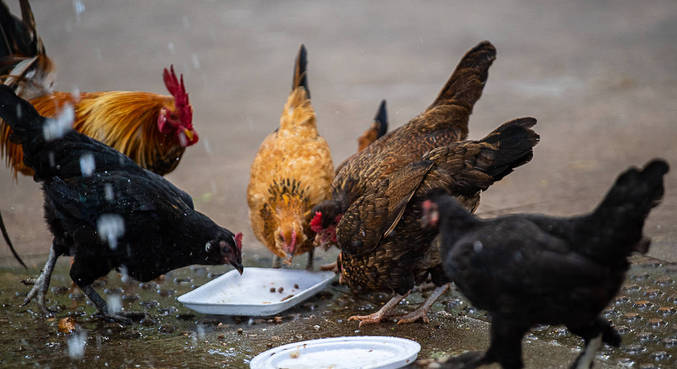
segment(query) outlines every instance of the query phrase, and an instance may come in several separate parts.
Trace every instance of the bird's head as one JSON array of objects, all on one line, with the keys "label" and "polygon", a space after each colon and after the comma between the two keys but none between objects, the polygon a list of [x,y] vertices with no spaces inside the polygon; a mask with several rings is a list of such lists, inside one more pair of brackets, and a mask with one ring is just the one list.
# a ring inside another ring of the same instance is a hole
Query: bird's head
[{"label": "bird's head", "polygon": [[307,238],[304,232],[302,223],[300,219],[295,219],[282,223],[280,223],[275,232],[275,243],[277,250],[281,250],[288,258],[288,262],[291,262],[291,260],[295,254],[299,246],[305,242]]},{"label": "bird's head", "polygon": [[310,222],[311,230],[316,233],[315,240],[315,246],[320,246],[326,249],[337,243],[337,227],[341,219],[343,214],[338,212],[338,210],[330,199],[317,205],[313,210],[313,217]]},{"label": "bird's head", "polygon": [[192,107],[189,102],[189,98],[184,85],[183,75],[178,79],[174,71],[173,66],[170,66],[170,70],[164,69],[163,78],[167,90],[171,93],[174,98],[174,107],[163,106],[160,110],[157,123],[159,131],[165,134],[174,134],[182,147],[190,146],[198,142],[198,136],[193,127],[192,120]]},{"label": "bird's head", "polygon": [[422,215],[420,221],[423,228],[436,229],[440,228],[440,223],[445,219],[450,221],[457,226],[464,224],[470,224],[474,222],[474,218],[470,212],[457,200],[448,194],[445,190],[440,189],[436,189],[429,192],[426,196],[428,199],[423,201],[420,206]]},{"label": "bird's head", "polygon": [[211,264],[231,264],[241,275],[243,271],[242,258],[242,232],[235,235],[225,230],[220,235],[213,239],[206,242],[204,250],[206,255],[205,259]]}]

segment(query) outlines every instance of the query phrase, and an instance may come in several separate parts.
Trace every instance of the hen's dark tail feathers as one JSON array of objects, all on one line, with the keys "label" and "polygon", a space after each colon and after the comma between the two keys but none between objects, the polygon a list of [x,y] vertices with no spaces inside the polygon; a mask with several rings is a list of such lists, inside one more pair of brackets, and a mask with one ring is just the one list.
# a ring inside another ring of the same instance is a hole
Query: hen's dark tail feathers
[{"label": "hen's dark tail feathers", "polygon": [[28,269],[27,265],[25,264],[16,251],[9,237],[9,235],[4,224],[4,221],[1,214],[0,215],[0,231],[2,232],[3,238],[4,238],[12,253],[16,260],[26,269]]},{"label": "hen's dark tail feathers", "polygon": [[428,107],[427,111],[439,105],[446,105],[453,104],[463,106],[471,112],[474,105],[481,95],[488,76],[488,72],[489,68],[496,57],[496,49],[489,41],[483,41],[468,52],[461,60],[434,102]]},{"label": "hen's dark tail feathers", "polygon": [[304,87],[308,99],[310,99],[310,93],[307,81],[306,71],[307,65],[307,52],[305,47],[302,43],[298,52],[294,68],[293,78],[292,91],[298,87]]},{"label": "hen's dark tail feathers", "polygon": [[374,118],[374,124],[376,129],[377,135],[377,139],[383,136],[387,133],[388,129],[388,119],[386,107],[386,101],[384,98],[380,104],[376,115]]},{"label": "hen's dark tail feathers", "polygon": [[614,184],[596,210],[594,214],[602,219],[614,220],[619,227],[630,227],[640,225],[640,231],[644,221],[651,209],[660,203],[664,193],[663,177],[669,170],[668,163],[661,159],[653,159],[641,170],[633,167],[620,174]]},{"label": "hen's dark tail feathers", "polygon": [[533,156],[533,147],[539,142],[540,138],[538,134],[531,129],[536,123],[536,119],[528,117],[518,119],[505,123],[492,132],[479,142],[489,144],[493,150],[484,150],[477,162],[481,165],[486,159],[486,164],[484,172],[492,177],[493,181],[498,181],[513,171],[513,169],[529,162]]}]

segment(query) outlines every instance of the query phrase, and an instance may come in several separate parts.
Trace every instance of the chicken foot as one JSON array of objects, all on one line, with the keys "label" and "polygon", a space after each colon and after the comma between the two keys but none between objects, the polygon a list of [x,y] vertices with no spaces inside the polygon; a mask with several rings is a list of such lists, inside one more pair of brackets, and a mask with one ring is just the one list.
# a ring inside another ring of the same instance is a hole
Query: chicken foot
[{"label": "chicken foot", "polygon": [[130,324],[131,320],[123,316],[109,312],[107,304],[101,296],[93,288],[90,283],[89,285],[79,286],[83,292],[94,304],[97,308],[102,317],[106,320],[123,324]]},{"label": "chicken foot", "polygon": [[38,278],[24,300],[23,304],[20,306],[25,306],[37,295],[37,303],[44,314],[51,316],[52,312],[45,306],[45,295],[49,286],[56,261],[59,256],[56,251],[54,245],[52,245],[48,258]]},{"label": "chicken foot", "polygon": [[430,308],[439,297],[449,289],[450,285],[451,284],[447,283],[443,285],[435,288],[431,294],[424,302],[421,306],[414,311],[399,317],[396,324],[404,324],[416,322],[417,320],[422,319],[425,323],[429,323],[428,312]]},{"label": "chicken foot", "polygon": [[395,294],[383,307],[376,312],[368,315],[355,315],[348,318],[349,321],[356,320],[360,320],[358,327],[362,327],[365,324],[375,324],[379,323],[384,319],[393,314],[391,310],[395,307],[398,303],[409,295],[411,291],[410,291],[403,295],[399,294]]}]

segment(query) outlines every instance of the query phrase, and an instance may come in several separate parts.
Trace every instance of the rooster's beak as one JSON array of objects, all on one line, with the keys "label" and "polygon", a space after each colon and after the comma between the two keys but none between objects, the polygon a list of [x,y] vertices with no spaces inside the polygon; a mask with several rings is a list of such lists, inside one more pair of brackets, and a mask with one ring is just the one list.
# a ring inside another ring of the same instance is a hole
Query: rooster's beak
[{"label": "rooster's beak", "polygon": [[194,137],[194,133],[191,130],[184,128],[184,133],[189,142],[192,142]]}]

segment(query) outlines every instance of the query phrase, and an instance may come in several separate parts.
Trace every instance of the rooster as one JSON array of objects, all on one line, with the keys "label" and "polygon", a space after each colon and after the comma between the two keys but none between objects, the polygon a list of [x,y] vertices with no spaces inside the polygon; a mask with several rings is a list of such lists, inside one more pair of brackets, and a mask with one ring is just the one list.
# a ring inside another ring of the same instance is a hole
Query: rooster
[{"label": "rooster", "polygon": [[431,106],[416,118],[376,141],[346,162],[336,176],[332,186],[332,198],[316,206],[311,224],[319,244],[335,243],[341,250],[337,261],[342,280],[355,292],[384,291],[393,292],[394,296],[384,307],[373,314],[349,318],[364,324],[381,322],[415,285],[431,277],[437,288],[419,309],[400,318],[397,323],[412,322],[421,319],[427,322],[427,312],[432,304],[448,287],[448,282],[442,271],[437,248],[430,245],[434,235],[421,229],[418,223],[421,197],[432,188],[445,188],[459,198],[468,209],[475,210],[479,203],[480,192],[532,158],[532,147],[538,142],[538,135],[530,129],[537,122],[532,118],[522,118],[504,124],[480,141],[464,141],[468,132],[468,120],[475,102],[479,99],[488,76],[488,70],[496,56],[496,49],[487,41],[477,45],[464,56]]},{"label": "rooster", "polygon": [[615,329],[599,315],[617,293],[629,267],[628,256],[634,252],[648,253],[650,240],[642,235],[644,222],[652,208],[658,205],[664,193],[663,177],[670,169],[665,161],[657,159],[648,163],[643,169],[631,168],[622,173],[597,208],[588,214],[571,217],[552,217],[535,214],[514,214],[491,219],[480,219],[471,214],[453,198],[443,193],[433,193],[423,204],[423,225],[439,231],[442,263],[447,275],[476,307],[487,310],[492,318],[490,347],[485,354],[470,353],[451,360],[447,366],[467,369],[496,362],[506,369],[522,369],[521,340],[530,328],[538,324],[564,324],[571,332],[584,338],[586,346],[570,368],[590,368],[596,351],[602,342],[618,347],[621,340]]},{"label": "rooster", "polygon": [[280,121],[280,127],[266,137],[261,145],[251,166],[250,180],[247,190],[247,197],[253,231],[257,238],[274,254],[273,266],[279,268],[281,257],[290,263],[293,256],[308,252],[307,270],[313,268],[314,235],[308,224],[312,207],[330,197],[330,187],[335,173],[329,147],[326,141],[318,134],[314,111],[311,105],[306,73],[307,58],[305,46],[301,45],[294,68],[292,90],[284,107]]}]

